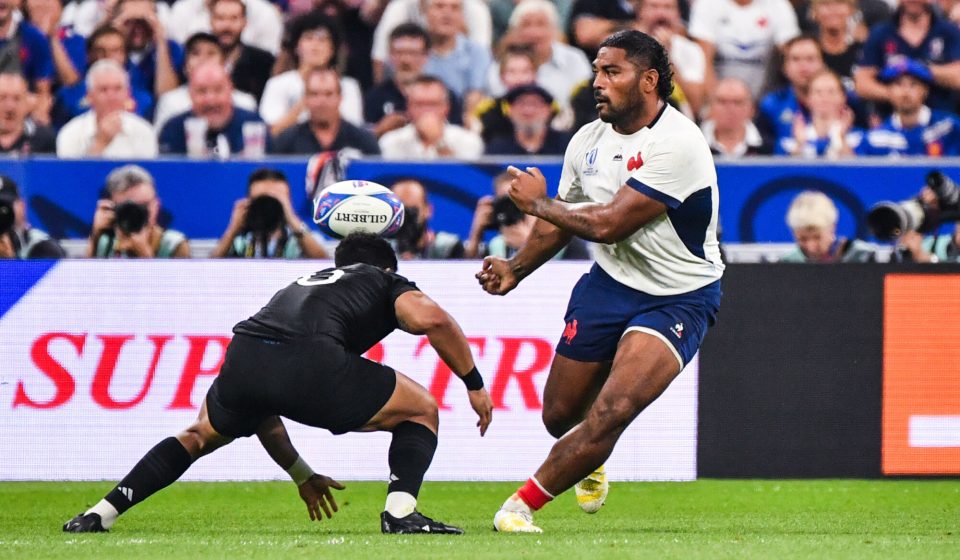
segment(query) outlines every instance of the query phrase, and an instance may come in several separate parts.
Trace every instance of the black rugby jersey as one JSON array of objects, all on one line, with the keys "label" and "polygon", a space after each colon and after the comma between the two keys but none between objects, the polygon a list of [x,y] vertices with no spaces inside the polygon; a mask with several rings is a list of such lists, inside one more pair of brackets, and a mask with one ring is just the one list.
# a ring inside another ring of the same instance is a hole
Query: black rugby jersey
[{"label": "black rugby jersey", "polygon": [[396,298],[408,291],[417,290],[416,285],[400,275],[366,264],[356,264],[340,268],[329,268],[301,278],[275,294],[268,304],[252,317],[237,324],[233,329],[233,333],[283,341],[308,339],[320,336],[327,336],[339,342],[349,351],[361,354],[398,328],[394,306]]}]

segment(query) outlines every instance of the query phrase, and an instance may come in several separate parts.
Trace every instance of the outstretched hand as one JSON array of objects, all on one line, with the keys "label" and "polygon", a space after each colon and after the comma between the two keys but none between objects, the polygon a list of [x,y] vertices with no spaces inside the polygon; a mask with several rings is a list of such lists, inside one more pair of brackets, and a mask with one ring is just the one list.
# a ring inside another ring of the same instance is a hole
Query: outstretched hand
[{"label": "outstretched hand", "polygon": [[484,258],[482,270],[476,273],[475,277],[485,291],[493,295],[504,295],[513,289],[520,282],[507,260],[499,257],[488,256]]},{"label": "outstretched hand", "polygon": [[298,486],[299,494],[307,507],[311,520],[322,520],[321,509],[328,519],[332,517],[333,513],[338,511],[338,507],[330,489],[332,488],[340,490],[346,489],[343,485],[331,478],[323,475],[315,474]]},{"label": "outstretched hand", "polygon": [[491,398],[485,388],[481,388],[473,391],[468,391],[468,395],[471,406],[479,418],[476,425],[479,427],[481,437],[484,436],[492,420],[492,416],[493,406]]}]

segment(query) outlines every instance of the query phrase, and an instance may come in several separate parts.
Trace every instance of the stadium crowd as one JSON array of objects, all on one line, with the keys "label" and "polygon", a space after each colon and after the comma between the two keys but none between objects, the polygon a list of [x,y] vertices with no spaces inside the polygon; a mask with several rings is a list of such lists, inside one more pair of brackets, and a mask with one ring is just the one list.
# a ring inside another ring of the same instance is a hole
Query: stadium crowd
[{"label": "stadium crowd", "polygon": [[[448,157],[470,160],[486,155],[562,155],[572,132],[596,118],[591,63],[600,42],[613,31],[634,27],[653,36],[667,47],[676,72],[671,103],[699,124],[714,153],[722,159],[774,154],[796,158],[960,156],[960,2],[954,0],[274,0],[25,0],[0,0],[0,154],[54,154],[58,157],[148,160],[167,153],[197,158],[258,158],[270,154],[312,154],[346,148],[399,161]],[[495,196],[482,200],[468,238],[454,242],[428,229],[428,210],[417,219],[425,239],[403,249],[412,256],[472,256],[515,248],[522,236],[515,231],[500,231],[497,244],[479,242],[480,232],[511,211],[493,211]],[[241,240],[236,236],[245,206],[239,203],[215,255],[325,255],[311,243],[308,228],[290,212],[273,240]],[[153,233],[154,254],[166,246],[172,257],[190,253],[181,246],[168,247]],[[89,256],[108,251],[96,241],[95,220]],[[410,189],[409,198],[428,196],[422,185]],[[519,219],[502,227],[523,228],[525,220]],[[453,250],[427,248],[451,241]]]}]

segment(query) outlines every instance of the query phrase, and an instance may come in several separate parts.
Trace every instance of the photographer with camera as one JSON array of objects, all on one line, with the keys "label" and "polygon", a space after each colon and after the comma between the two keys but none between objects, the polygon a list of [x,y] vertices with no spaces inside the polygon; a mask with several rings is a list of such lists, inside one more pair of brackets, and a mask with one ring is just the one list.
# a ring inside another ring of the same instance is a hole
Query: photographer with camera
[{"label": "photographer with camera", "polygon": [[15,181],[5,175],[0,175],[0,258],[7,259],[58,259],[66,256],[64,251],[57,242],[44,232],[30,226],[26,219],[26,205],[21,196],[19,188]]},{"label": "photographer with camera", "polygon": [[190,258],[189,242],[183,233],[162,227],[158,222],[160,207],[153,178],[144,168],[136,165],[126,165],[113,170],[107,177],[106,188],[108,198],[98,201],[86,256],[90,258]]},{"label": "photographer with camera", "polygon": [[937,233],[943,223],[960,222],[960,187],[940,171],[934,170],[928,173],[925,180],[926,184],[915,199],[898,202],[884,201],[877,204],[871,209],[867,217],[867,223],[877,238],[889,241],[897,240],[897,248],[892,257],[895,262],[935,263],[940,262],[960,262],[960,223],[949,236]]},{"label": "photographer with camera", "polygon": [[832,200],[822,192],[814,191],[806,191],[799,194],[792,202],[788,210],[786,221],[792,232],[797,246],[780,257],[778,262],[805,263],[864,263],[877,261],[877,252],[874,246],[861,240],[838,237],[836,233],[838,218],[838,211]]},{"label": "photographer with camera", "polygon": [[[488,256],[495,256],[509,259],[526,241],[536,220],[532,217],[524,214],[507,195],[512,177],[508,172],[502,172],[493,179],[494,196],[484,196],[477,203],[470,234],[464,245],[464,257],[469,258],[482,258]],[[573,237],[569,244],[558,252],[554,259],[573,260],[582,260],[590,258],[588,246],[581,238]],[[483,242],[484,235],[491,230],[497,232],[487,243]]]},{"label": "photographer with camera", "polygon": [[395,236],[392,245],[401,260],[424,259],[458,259],[464,257],[464,248],[458,235],[448,232],[431,230],[429,226],[429,221],[433,213],[433,207],[429,201],[426,190],[422,183],[414,179],[406,179],[395,182],[390,188],[403,204],[405,213],[403,225]]},{"label": "photographer with camera", "polygon": [[251,258],[280,258],[291,259],[304,258],[323,259],[331,257],[324,247],[307,226],[296,214],[291,203],[289,183],[285,175],[277,169],[262,168],[253,172],[248,179],[247,197],[236,201],[229,224],[211,254],[212,258],[230,257]]}]

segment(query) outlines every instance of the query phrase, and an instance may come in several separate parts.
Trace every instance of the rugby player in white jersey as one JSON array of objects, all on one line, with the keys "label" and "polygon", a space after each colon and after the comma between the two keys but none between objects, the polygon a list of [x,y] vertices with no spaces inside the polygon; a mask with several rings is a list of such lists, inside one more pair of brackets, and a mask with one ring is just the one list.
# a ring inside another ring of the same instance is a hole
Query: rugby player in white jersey
[{"label": "rugby player in white jersey", "polygon": [[545,387],[543,419],[549,432],[559,439],[533,477],[506,501],[493,520],[496,530],[506,532],[541,532],[533,522],[533,512],[576,484],[579,504],[587,512],[597,512],[606,497],[608,484],[602,467],[621,434],[642,411],[661,394],[694,356],[719,307],[722,264],[716,232],[719,195],[716,172],[710,150],[698,127],[666,102],[673,87],[668,54],[656,40],[639,31],[621,31],[605,39],[594,62],[594,85],[599,119],[580,128],[566,150],[557,199],[548,198],[545,179],[538,168],[509,169],[514,178],[508,192],[521,211],[539,218],[524,247],[509,260],[488,256],[476,278],[488,293],[504,296],[576,236],[592,242],[596,263],[573,289],[565,317],[566,325]]}]

